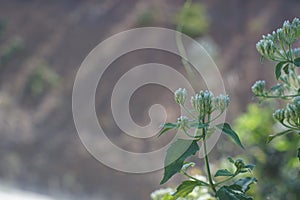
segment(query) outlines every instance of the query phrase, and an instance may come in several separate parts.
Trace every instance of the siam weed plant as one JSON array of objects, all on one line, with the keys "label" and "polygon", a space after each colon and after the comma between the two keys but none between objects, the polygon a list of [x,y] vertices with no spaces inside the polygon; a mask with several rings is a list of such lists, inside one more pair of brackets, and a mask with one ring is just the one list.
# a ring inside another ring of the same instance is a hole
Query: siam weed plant
[{"label": "siam weed plant", "polygon": [[[294,48],[295,42],[300,38],[300,20],[296,17],[292,22],[286,21],[283,23],[283,27],[278,29],[271,34],[263,37],[256,45],[257,50],[261,55],[261,61],[265,58],[276,63],[275,72],[276,79],[280,82],[276,86],[272,87],[268,90],[266,88],[266,82],[263,80],[258,81],[252,86],[252,90],[256,97],[257,97],[262,101],[266,99],[276,99],[285,100],[287,103],[286,107],[281,109],[276,110],[273,114],[274,119],[280,123],[286,130],[273,135],[270,135],[267,141],[270,142],[275,138],[287,134],[300,134],[300,78],[299,74],[300,60],[299,54],[300,50],[299,48]],[[297,155],[300,161],[300,149],[299,147]]]},{"label": "siam weed plant", "polygon": [[[219,169],[213,176],[211,169],[207,149],[207,139],[218,129],[231,138],[239,147],[244,148],[237,134],[228,123],[213,125],[213,122],[217,119],[224,113],[228,106],[230,101],[228,96],[223,95],[215,96],[211,91],[201,91],[190,98],[190,102],[192,109],[188,109],[185,104],[188,97],[187,90],[180,88],[175,93],[175,100],[188,115],[189,116],[180,116],[176,123],[166,123],[161,131],[160,135],[165,134],[168,130],[176,129],[184,134],[185,138],[181,138],[171,144],[167,152],[165,160],[164,175],[161,184],[165,183],[173,176],[178,173],[188,178],[179,185],[174,193],[167,193],[161,200],[191,199],[187,196],[198,188],[207,188],[208,194],[220,200],[250,200],[253,198],[246,194],[252,183],[256,182],[256,178],[250,176],[241,178],[233,181],[238,175],[253,171],[254,165],[250,164],[245,164],[242,159],[233,160],[232,158],[228,158],[228,161],[233,165],[235,170],[223,169]],[[189,174],[188,169],[193,167],[195,164],[191,162],[185,162],[186,159],[194,155],[200,150],[199,146],[200,142],[202,145],[206,171],[206,179],[209,181],[205,181]],[[217,182],[213,179],[216,177],[224,177],[221,181]]]}]

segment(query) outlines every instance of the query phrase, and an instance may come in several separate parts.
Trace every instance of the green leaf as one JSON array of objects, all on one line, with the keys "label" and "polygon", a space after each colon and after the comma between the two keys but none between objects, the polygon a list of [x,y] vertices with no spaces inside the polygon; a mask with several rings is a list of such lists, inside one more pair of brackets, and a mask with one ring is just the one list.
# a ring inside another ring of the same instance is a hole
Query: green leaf
[{"label": "green leaf", "polygon": [[170,200],[175,200],[180,197],[185,197],[193,191],[195,187],[199,186],[203,186],[203,184],[201,182],[188,180],[183,182],[178,186],[176,190],[178,190],[173,194],[173,198]]},{"label": "green leaf", "polygon": [[300,148],[298,148],[297,156],[300,162]]},{"label": "green leaf", "polygon": [[287,74],[289,74],[289,63],[285,64],[283,67],[283,71]]},{"label": "green leaf", "polygon": [[253,198],[241,192],[242,191],[232,189],[233,187],[226,186],[222,186],[217,192],[216,194],[216,198],[217,196],[219,200],[253,200]]},{"label": "green leaf", "polygon": [[165,123],[163,126],[162,130],[160,132],[159,136],[157,137],[159,137],[165,133],[166,132],[170,130],[174,129],[178,127],[178,125],[174,123]]},{"label": "green leaf", "polygon": [[199,151],[199,147],[197,143],[197,141],[193,140],[194,141],[190,140],[178,139],[177,141],[170,145],[169,149],[167,151],[164,164],[165,165],[164,170],[164,176],[160,184],[162,184],[168,181],[173,175],[177,173],[182,169],[185,159],[191,156],[196,154],[197,151]]},{"label": "green leaf", "polygon": [[269,143],[275,138],[279,136],[280,136],[290,133],[295,132],[293,130],[289,129],[290,130],[286,130],[273,135],[269,135],[267,141],[267,143]]},{"label": "green leaf", "polygon": [[244,177],[246,178],[242,178],[236,181],[236,183],[235,181],[233,185],[237,185],[240,186],[241,190],[241,191],[245,193],[246,192],[250,189],[250,185],[257,182],[257,179],[256,178],[248,177]]},{"label": "green leaf", "polygon": [[298,67],[300,67],[300,57],[299,57],[295,59],[294,60],[294,64]]},{"label": "green leaf", "polygon": [[255,166],[254,164],[253,164],[249,164],[244,167],[251,170],[253,170]]},{"label": "green leaf", "polygon": [[236,132],[232,130],[232,129],[228,123],[223,123],[225,124],[220,124],[215,126],[218,128],[227,135],[231,137],[237,145],[241,147],[243,150],[244,148],[244,147],[241,142]]},{"label": "green leaf", "polygon": [[214,177],[223,176],[231,176],[235,175],[226,169],[221,169],[217,171]]},{"label": "green leaf", "polygon": [[283,87],[283,84],[276,84],[278,85],[274,86],[269,90],[273,92]]},{"label": "green leaf", "polygon": [[275,69],[276,79],[278,80],[281,75],[281,72],[283,65],[287,62],[285,61],[281,62],[280,62],[276,65]]},{"label": "green leaf", "polygon": [[236,162],[230,157],[227,158],[229,162],[234,164]]}]

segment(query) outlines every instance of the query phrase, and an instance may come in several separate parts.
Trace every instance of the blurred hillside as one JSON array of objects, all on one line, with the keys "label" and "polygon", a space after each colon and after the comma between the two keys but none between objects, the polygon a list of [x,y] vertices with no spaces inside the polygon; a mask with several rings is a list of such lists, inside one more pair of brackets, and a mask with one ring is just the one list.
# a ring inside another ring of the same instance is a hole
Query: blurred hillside
[{"label": "blurred hillside", "polygon": [[[93,158],[85,149],[79,139],[73,122],[71,104],[73,82],[77,71],[85,56],[100,42],[114,34],[132,28],[144,26],[156,26],[176,29],[176,16],[184,1],[180,0],[139,0],[54,0],[50,1],[26,0],[1,0],[0,5],[0,158],[0,180],[8,185],[53,196],[65,195],[75,199],[89,198],[94,199],[132,200],[149,199],[150,192],[157,188],[161,177],[162,171],[141,175],[121,173],[104,166]],[[274,0],[262,1],[258,0],[246,1],[230,0],[226,1],[208,0],[206,1],[194,1],[203,3],[209,23],[208,31],[200,36],[210,37],[218,47],[218,54],[216,61],[224,79],[228,93],[232,100],[228,116],[230,120],[246,109],[246,105],[253,100],[250,87],[258,78],[273,81],[273,69],[269,63],[260,64],[258,55],[254,46],[261,36],[280,26],[284,20],[299,17],[300,2],[296,0]],[[169,54],[148,50],[144,52],[136,52],[131,55],[126,55],[111,65],[113,69],[119,68],[120,75],[109,70],[101,87],[101,92],[97,91],[97,108],[99,116],[104,117],[105,125],[111,133],[110,139],[119,146],[135,151],[144,152],[158,148],[163,144],[154,139],[149,141],[136,141],[122,135],[121,131],[114,126],[109,110],[109,98],[112,86],[120,76],[132,66],[149,62],[157,62],[172,66],[180,71],[184,71],[179,58]],[[146,91],[153,91],[154,98],[146,98],[142,90],[137,96],[137,101],[143,101],[140,107],[132,111],[145,110],[154,102],[170,102],[173,98],[171,93],[162,90],[155,94],[158,89],[154,86]],[[136,120],[143,124],[147,121],[147,112],[136,114]],[[175,119],[177,114],[168,109],[170,119]]]}]

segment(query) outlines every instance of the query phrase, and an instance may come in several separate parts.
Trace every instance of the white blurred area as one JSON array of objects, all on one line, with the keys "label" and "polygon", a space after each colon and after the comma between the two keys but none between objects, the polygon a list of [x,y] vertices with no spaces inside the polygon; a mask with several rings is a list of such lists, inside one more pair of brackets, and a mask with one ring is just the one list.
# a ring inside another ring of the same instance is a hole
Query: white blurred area
[{"label": "white blurred area", "polygon": [[15,189],[13,189],[6,187],[0,187],[0,200],[63,200],[61,199],[56,199],[52,198],[42,195],[36,194],[29,192],[19,190]]}]

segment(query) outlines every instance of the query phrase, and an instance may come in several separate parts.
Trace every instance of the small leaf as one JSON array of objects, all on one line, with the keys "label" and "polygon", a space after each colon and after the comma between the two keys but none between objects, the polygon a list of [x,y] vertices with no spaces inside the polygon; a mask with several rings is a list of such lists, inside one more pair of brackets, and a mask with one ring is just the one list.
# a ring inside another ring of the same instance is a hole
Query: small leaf
[{"label": "small leaf", "polygon": [[298,67],[300,67],[300,57],[299,57],[294,60],[294,64]]},{"label": "small leaf", "polygon": [[270,91],[274,92],[275,91],[283,87],[283,84],[277,84],[277,85],[271,88]]},{"label": "small leaf", "polygon": [[281,75],[281,72],[283,65],[287,62],[285,61],[281,62],[280,62],[276,65],[275,69],[276,79],[278,80]]},{"label": "small leaf", "polygon": [[253,170],[255,166],[254,164],[253,164],[249,164],[244,167],[251,170]]},{"label": "small leaf", "polygon": [[164,164],[165,165],[164,170],[164,176],[160,184],[162,184],[168,181],[171,177],[182,169],[185,159],[191,156],[196,154],[197,151],[199,151],[199,147],[197,143],[197,141],[193,140],[194,141],[189,140],[179,139],[177,141],[172,144],[171,145],[167,151]]},{"label": "small leaf", "polygon": [[234,164],[236,162],[230,157],[226,158],[230,161],[229,162]]},{"label": "small leaf", "polygon": [[180,197],[185,197],[193,191],[195,187],[199,186],[203,186],[203,184],[201,182],[188,180],[183,182],[178,186],[176,190],[178,190],[173,194],[173,198],[170,200],[175,200]]},{"label": "small leaf", "polygon": [[228,123],[223,123],[225,124],[220,124],[215,126],[218,128],[227,135],[231,137],[237,145],[241,147],[243,150],[244,148],[244,147],[241,142],[236,132],[232,130],[232,129]]},{"label": "small leaf", "polygon": [[233,185],[237,185],[241,187],[241,191],[245,192],[244,193],[248,191],[250,189],[250,185],[257,182],[257,179],[256,178],[248,177],[244,177],[246,178],[242,178],[236,181],[236,183],[235,181]]},{"label": "small leaf", "polygon": [[293,130],[289,129],[290,130],[286,130],[273,135],[269,135],[267,141],[267,143],[269,143],[275,138],[279,136],[280,136],[290,133],[295,132]]},{"label": "small leaf", "polygon": [[221,200],[253,200],[253,198],[249,196],[248,196],[240,191],[239,190],[235,190],[231,187],[227,186],[223,186],[217,191],[216,196],[217,197]]},{"label": "small leaf", "polygon": [[160,132],[159,136],[157,137],[159,137],[165,133],[166,132],[170,130],[174,129],[178,127],[178,125],[173,123],[165,123],[163,126],[162,130]]},{"label": "small leaf", "polygon": [[221,169],[217,171],[214,177],[225,176],[231,176],[235,175],[226,169]]},{"label": "small leaf", "polygon": [[283,67],[283,71],[287,74],[289,74],[289,63],[285,64]]}]

